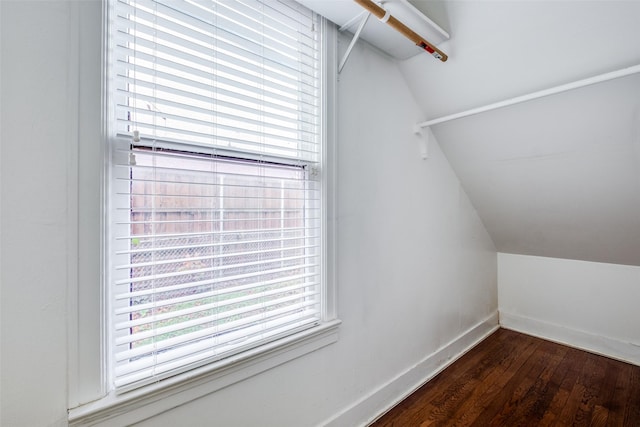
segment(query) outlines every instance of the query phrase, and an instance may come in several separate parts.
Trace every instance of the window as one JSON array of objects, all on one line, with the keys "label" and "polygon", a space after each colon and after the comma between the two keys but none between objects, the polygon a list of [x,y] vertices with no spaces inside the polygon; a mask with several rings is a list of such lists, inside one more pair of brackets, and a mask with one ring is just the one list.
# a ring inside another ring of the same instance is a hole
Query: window
[{"label": "window", "polygon": [[110,20],[111,68],[109,97],[110,115],[110,177],[107,299],[110,388],[120,393],[264,347],[326,325],[333,317],[326,281],[326,219],[324,167],[322,27],[319,17],[291,0],[194,1],[190,0],[113,0]]}]

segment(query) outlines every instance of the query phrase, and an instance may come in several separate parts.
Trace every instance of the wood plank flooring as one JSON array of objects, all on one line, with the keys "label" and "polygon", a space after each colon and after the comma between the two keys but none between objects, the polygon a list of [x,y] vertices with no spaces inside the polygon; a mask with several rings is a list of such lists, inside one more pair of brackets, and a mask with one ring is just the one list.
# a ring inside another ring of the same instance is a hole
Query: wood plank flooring
[{"label": "wood plank flooring", "polygon": [[374,423],[374,427],[453,426],[611,426],[640,427],[640,367],[504,329],[500,329],[489,337]]}]

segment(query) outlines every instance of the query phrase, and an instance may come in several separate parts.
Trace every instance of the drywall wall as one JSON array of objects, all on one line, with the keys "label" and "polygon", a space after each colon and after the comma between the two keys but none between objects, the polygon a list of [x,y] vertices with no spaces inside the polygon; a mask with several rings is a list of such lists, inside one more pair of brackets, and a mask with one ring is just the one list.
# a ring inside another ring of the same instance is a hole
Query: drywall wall
[{"label": "drywall wall", "polygon": [[[497,326],[496,254],[494,246],[444,156],[435,143],[430,148],[431,158],[422,161],[411,125],[423,116],[394,63],[363,43],[358,45],[339,80],[338,191],[338,257],[339,315],[343,322],[339,342],[141,423],[150,426],[196,426],[212,424],[277,426],[358,425],[369,420]],[[75,297],[67,292],[78,269],[78,228],[81,222],[73,213],[78,170],[78,101],[94,95],[83,90],[95,67],[84,67],[92,58],[77,57],[79,41],[94,40],[99,27],[74,25],[77,1],[51,1],[45,2],[0,1],[2,45],[2,213],[2,348],[1,352],[2,426],[65,426],[69,390],[83,394],[82,386],[68,381],[68,369],[75,370],[76,356],[67,350],[68,320],[77,317]],[[89,7],[101,8],[99,2],[82,2]],[[80,291],[96,283],[83,281]],[[94,87],[99,87],[99,77],[94,76]]]},{"label": "drywall wall", "polygon": [[498,110],[435,126],[433,131],[471,199],[500,252],[640,266],[640,74],[625,77]]},{"label": "drywall wall", "polygon": [[0,2],[1,14],[1,123],[2,158],[1,171],[1,236],[2,268],[0,272],[2,285],[1,318],[2,339],[1,358],[2,417],[0,424],[4,426],[53,426],[66,424],[67,392],[67,312],[67,271],[69,264],[69,233],[73,224],[68,224],[67,185],[70,162],[70,117],[74,117],[74,99],[68,99],[68,79],[71,33],[68,4],[63,2],[25,2],[4,0]]},{"label": "drywall wall", "polygon": [[[432,130],[500,252],[640,266],[640,76],[636,75],[433,126]],[[432,119],[582,79],[640,64],[640,52],[633,40],[640,40],[640,1],[437,1],[414,0],[427,10],[439,11],[433,17],[451,33],[451,39],[438,46],[450,56],[444,65],[426,55],[420,55],[401,63],[400,68],[425,115],[424,119]]]},{"label": "drywall wall", "polygon": [[[640,266],[640,76],[636,75],[433,126],[432,130],[500,252]],[[424,119],[431,119],[639,64],[640,52],[635,41],[640,39],[640,1],[436,1],[414,0],[425,8],[443,11],[437,15],[451,34],[451,39],[440,46],[450,57],[445,64],[423,54],[401,63],[401,70],[425,115]]]},{"label": "drywall wall", "polygon": [[462,111],[640,63],[640,51],[634,41],[640,39],[640,29],[637,18],[640,14],[640,2],[619,0],[601,1],[540,1],[532,0],[510,1],[475,1],[410,0],[452,35],[450,39],[437,46],[450,56],[446,63],[435,61],[428,55],[418,55],[402,63],[401,69],[425,114],[424,120]]},{"label": "drywall wall", "polygon": [[640,300],[640,267],[499,253],[498,262],[500,319],[502,326],[556,341],[640,365],[640,312],[637,307]]}]

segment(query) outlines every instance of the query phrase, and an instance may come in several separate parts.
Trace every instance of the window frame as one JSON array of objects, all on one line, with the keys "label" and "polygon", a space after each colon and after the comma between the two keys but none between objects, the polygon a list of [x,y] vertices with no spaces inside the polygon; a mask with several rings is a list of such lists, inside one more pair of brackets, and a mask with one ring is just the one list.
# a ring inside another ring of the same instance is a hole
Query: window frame
[{"label": "window frame", "polygon": [[[77,47],[71,73],[77,77],[78,87],[69,87],[69,95],[79,100],[77,116],[70,119],[70,130],[75,136],[77,155],[69,161],[74,166],[70,174],[69,199],[69,220],[78,225],[70,237],[76,244],[69,250],[77,256],[70,256],[68,296],[69,318],[69,425],[106,425],[135,423],[228,386],[336,342],[340,321],[337,317],[336,253],[336,146],[337,32],[335,25],[322,18],[323,41],[322,112],[324,119],[322,129],[322,187],[322,212],[324,224],[323,267],[326,294],[324,311],[327,320],[320,325],[274,342],[125,393],[117,394],[107,386],[107,324],[105,290],[106,284],[105,242],[109,227],[104,219],[108,204],[107,174],[110,167],[107,134],[107,95],[108,85],[106,67],[110,42],[107,36],[109,5],[104,2],[74,2],[70,7],[71,22],[77,30]],[[103,47],[98,53],[95,47],[99,44]],[[83,144],[87,141],[96,141],[92,144]],[[103,83],[96,85],[98,79]]]}]

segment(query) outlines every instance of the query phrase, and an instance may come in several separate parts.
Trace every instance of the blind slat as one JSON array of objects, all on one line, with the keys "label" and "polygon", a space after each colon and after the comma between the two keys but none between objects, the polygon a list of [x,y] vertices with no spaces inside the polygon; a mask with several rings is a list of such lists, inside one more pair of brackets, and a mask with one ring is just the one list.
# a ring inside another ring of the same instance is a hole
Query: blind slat
[{"label": "blind slat", "polygon": [[[117,367],[115,372],[119,375],[115,381],[116,386],[122,387],[135,382],[152,381],[166,372],[173,371],[181,372],[199,366],[203,363],[215,361],[255,346],[254,342],[273,340],[307,328],[318,322],[319,318],[317,312],[310,312],[303,316],[295,315],[273,320],[262,325],[247,328],[245,336],[239,333],[228,333],[224,341],[220,342],[215,346],[211,345],[210,340],[202,340],[183,349],[177,349],[173,352],[166,352],[151,357],[139,359]],[[240,338],[243,342],[237,342]]]},{"label": "blind slat", "polygon": [[110,343],[113,385],[119,391],[126,391],[302,331],[321,322],[323,306],[322,186],[317,176],[321,159],[321,43],[317,15],[289,0],[232,0],[204,2],[181,0],[110,0],[116,8],[109,28],[113,47],[109,88],[111,109],[110,231]]},{"label": "blind slat", "polygon": [[284,245],[289,241],[299,241],[302,239],[316,239],[319,237],[303,236],[285,237],[280,237],[268,239],[244,240],[246,241],[206,243],[185,245],[169,246],[153,247],[141,249],[133,249],[117,251],[116,255],[146,254],[161,251],[173,251],[193,248],[197,249],[204,248],[215,248],[225,246],[234,246],[246,244],[259,244],[264,243],[283,242]]},{"label": "blind slat", "polygon": [[[167,65],[175,64],[179,60],[186,61],[192,73],[202,72],[207,70],[217,76],[225,75],[234,79],[253,79],[257,69],[256,62],[261,62],[266,65],[263,57],[253,54],[249,57],[240,56],[245,52],[243,48],[214,36],[202,39],[201,43],[194,43],[184,38],[184,33],[189,30],[178,26],[173,34],[151,26],[152,24],[134,23],[135,33],[121,31],[115,40],[123,51],[136,58],[144,58],[140,54],[151,49],[162,54],[162,58],[168,60]],[[295,67],[290,61],[282,62],[277,61],[273,58],[268,58],[268,65],[259,71],[264,72],[263,78],[267,78],[277,86],[272,89],[300,82],[299,77],[305,76],[302,82],[301,90],[306,93],[313,93],[313,88],[317,88],[316,83],[313,78],[313,64],[305,64],[301,67]],[[313,62],[314,51],[309,51],[306,55],[310,58],[309,62]],[[123,65],[131,64],[135,68],[136,63],[124,62]],[[216,58],[215,63],[210,59],[213,54]]]},{"label": "blind slat", "polygon": [[[272,74],[264,61],[255,61],[249,69],[230,68],[223,64],[217,54],[200,46],[196,51],[206,52],[210,59],[198,58],[196,62],[203,65],[205,69],[196,69],[184,64],[184,50],[169,47],[176,56],[163,56],[163,47],[157,39],[163,28],[157,23],[165,18],[159,17],[144,23],[138,19],[136,13],[143,15],[150,13],[140,10],[132,15],[122,12],[121,16],[133,17],[134,22],[125,19],[122,25],[130,25],[121,32],[129,38],[133,37],[133,42],[123,42],[119,48],[124,56],[121,62],[125,67],[123,73],[126,78],[134,80],[133,87],[137,92],[135,81],[154,82],[158,77],[158,72],[164,72],[167,80],[189,82],[195,76],[206,81],[217,81],[217,76],[210,74],[213,70],[217,73],[224,68],[226,75],[238,76],[243,73],[249,80],[238,80],[236,76],[227,83],[241,92],[257,84],[262,93],[284,94],[293,91],[298,94],[298,104],[303,105],[313,99],[314,108],[317,108],[318,91],[308,92],[304,89],[313,73],[306,73],[297,68],[298,78],[294,79],[295,85],[290,87],[280,86],[277,79],[282,78],[281,74]],[[199,132],[204,135],[216,132],[193,130],[188,124],[199,126],[211,125],[210,120],[199,120],[193,117],[194,106],[184,106],[179,102],[160,97],[153,90],[149,93],[136,93],[141,99],[133,98],[138,103],[152,100],[152,113],[140,107],[134,106],[129,101],[119,106],[123,113],[117,113],[117,117],[124,117],[127,122],[133,121],[132,125],[142,134],[157,137],[157,132],[147,127],[153,123],[153,129],[159,129],[166,138],[192,138]],[[295,139],[287,139],[272,132],[272,142],[261,141],[263,147],[273,146],[274,154],[283,154],[292,147],[286,145],[286,141],[293,143],[301,143]],[[243,135],[253,135],[252,131],[247,129],[246,120],[243,125],[230,123],[226,125],[221,122],[215,124],[213,129],[230,132],[235,129],[241,130]],[[307,132],[318,135],[317,126],[310,125],[305,128],[297,129],[297,133]],[[262,128],[276,125],[265,120],[265,114],[253,124],[261,123]],[[236,117],[217,110],[218,122],[221,117]],[[164,20],[164,24],[169,26],[177,23]],[[169,38],[175,37],[179,32],[165,35]],[[274,60],[274,64],[282,65],[283,60]],[[122,131],[130,131],[129,125],[125,125]],[[148,34],[148,41],[144,41],[145,30]],[[264,81],[268,76],[277,80]],[[176,122],[167,126],[169,119]],[[186,43],[183,38],[177,45]],[[256,81],[250,86],[246,85],[250,81]],[[148,62],[148,68],[144,64],[145,58]],[[124,96],[118,99],[132,99]],[[140,73],[146,71],[147,77]],[[143,48],[140,44],[148,43]],[[216,66],[209,68],[210,63]],[[164,125],[160,127],[158,120]]]},{"label": "blind slat", "polygon": [[211,63],[201,60],[194,62],[192,58],[183,53],[175,56],[169,55],[156,56],[158,52],[149,53],[135,46],[128,47],[120,46],[121,50],[128,55],[126,60],[121,60],[120,69],[124,76],[132,76],[135,80],[152,81],[160,78],[158,71],[164,72],[166,77],[180,73],[181,79],[172,83],[183,85],[188,87],[192,81],[210,84],[220,77],[225,79],[226,86],[230,86],[242,92],[255,92],[264,96],[279,95],[290,103],[297,103],[301,96],[303,100],[312,105],[317,105],[317,87],[308,82],[311,77],[299,71],[296,75],[290,76],[262,70],[249,69],[238,64],[232,63],[227,64],[216,62],[214,67]]},{"label": "blind slat", "polygon": [[[317,230],[318,226],[308,226],[306,227],[292,227],[270,228],[247,229],[237,230],[216,231],[187,233],[189,232],[178,233],[156,234],[149,234],[143,235],[129,234],[115,237],[116,240],[126,240],[146,238],[161,239],[167,239],[216,235],[221,236],[233,234],[238,235],[249,235],[262,234],[285,233],[301,231],[305,232],[308,231]],[[260,211],[265,212],[268,210],[261,210],[257,209],[254,211]],[[196,211],[193,209],[189,209],[190,212]]]},{"label": "blind slat", "polygon": [[[191,171],[191,180],[184,180],[179,177],[175,179],[147,179],[143,177],[139,178],[123,178],[133,186],[137,183],[177,184],[184,184],[194,186],[207,186],[220,187],[224,185],[225,188],[262,189],[267,190],[271,189],[282,190],[289,192],[320,191],[318,188],[307,188],[303,185],[309,184],[307,180],[297,178],[293,179],[261,177],[261,181],[260,185],[252,184],[245,184],[241,185],[235,184],[221,184],[217,182],[209,181],[202,181],[193,179],[196,175],[195,171]],[[166,172],[175,172],[179,173],[185,171],[181,169],[153,168],[156,170],[161,169]],[[229,174],[215,173],[218,177],[233,176]],[[207,173],[209,177],[213,178],[213,174]],[[117,179],[124,180],[121,177]]]},{"label": "blind slat", "polygon": [[201,103],[207,102],[214,104],[227,105],[234,108],[241,107],[252,113],[261,112],[275,118],[289,118],[296,116],[302,125],[313,126],[317,124],[315,120],[317,116],[314,112],[318,105],[308,104],[306,109],[302,110],[293,105],[287,105],[284,98],[278,98],[271,101],[261,96],[261,107],[256,106],[257,93],[247,93],[228,90],[221,86],[216,87],[214,93],[206,96],[199,93],[200,89],[204,93],[211,92],[211,85],[190,81],[188,86],[175,87],[165,84],[158,78],[153,82],[138,80],[128,77],[120,76],[122,80],[149,90],[155,90],[166,97],[170,96],[179,98],[190,97]]},{"label": "blind slat", "polygon": [[[318,103],[307,96],[296,104],[288,94],[280,92],[264,92],[261,87],[246,85],[238,86],[237,80],[228,78],[223,75],[217,76],[214,96],[221,96],[250,104],[255,103],[257,98],[261,101],[265,109],[270,111],[274,110],[282,114],[289,113],[297,113],[301,118],[302,122],[313,123],[312,119],[317,115]],[[203,72],[200,79],[198,75],[187,77],[187,72],[178,84],[171,80],[173,74],[161,70],[140,66],[134,67],[119,67],[118,78],[123,82],[136,85],[140,88],[155,89],[173,92],[177,95],[194,94],[194,100],[203,101],[199,91],[209,94],[212,90],[211,79],[204,80],[211,76]],[[146,79],[134,77],[136,71],[140,71],[139,75],[146,76]],[[126,95],[126,89],[119,89],[124,91]],[[146,75],[141,72],[148,72]],[[152,79],[147,78],[153,75]]]},{"label": "blind slat", "polygon": [[283,263],[292,261],[303,260],[309,258],[314,258],[318,256],[317,254],[309,254],[305,255],[295,256],[283,258],[278,258],[249,262],[240,263],[192,270],[181,270],[168,273],[153,274],[133,277],[121,280],[115,280],[114,285],[131,284],[155,280],[171,278],[179,278],[183,276],[206,273],[210,273],[241,268],[244,268],[276,263]]},{"label": "blind slat", "polygon": [[[308,134],[316,135],[317,130],[314,122],[312,122],[313,114],[309,113],[300,114],[300,110],[289,108],[283,105],[275,105],[268,107],[254,105],[255,100],[249,100],[249,96],[243,96],[242,100],[227,96],[223,97],[217,94],[212,97],[205,97],[201,95],[189,93],[186,89],[177,88],[156,84],[154,90],[154,96],[142,95],[137,96],[138,100],[148,100],[154,103],[156,110],[161,111],[160,107],[167,105],[171,107],[188,109],[197,113],[210,115],[215,114],[215,118],[222,116],[232,119],[246,115],[251,116],[256,116],[271,120],[273,127],[288,130],[299,130]],[[149,89],[154,85],[141,81],[136,81],[136,85]],[[194,98],[199,103],[193,106],[194,100],[189,101],[187,97]],[[176,103],[176,99],[185,102],[190,102],[193,104]],[[228,113],[222,114],[223,109]]]},{"label": "blind slat", "polygon": [[226,323],[195,332],[191,332],[161,341],[120,352],[115,352],[116,360],[120,361],[149,354],[160,352],[167,349],[207,337],[220,335],[232,330],[260,322],[278,317],[284,314],[294,312],[306,307],[318,305],[320,301],[308,301],[292,307],[288,306],[270,311],[267,316],[262,313]]},{"label": "blind slat", "polygon": [[[261,180],[267,182],[274,179],[281,179],[309,183],[308,178],[303,179],[306,162],[291,162],[285,161],[279,162],[257,159],[253,163],[249,163],[235,156],[217,155],[218,151],[214,149],[198,151],[199,146],[192,147],[188,144],[183,144],[188,147],[190,151],[179,151],[177,146],[170,145],[166,147],[161,141],[153,140],[158,144],[149,146],[143,145],[133,150],[136,158],[147,159],[144,163],[137,162],[132,166],[143,167],[152,167],[156,170],[200,172],[207,172],[211,177],[213,172],[219,176],[255,178],[258,174]],[[130,158],[131,148],[117,149],[116,153],[123,159],[119,162],[115,161],[115,166],[131,167]],[[211,168],[211,160],[216,160],[216,169]],[[189,162],[189,168],[180,168],[185,162]],[[254,169],[261,168],[259,173]],[[126,179],[133,179],[130,175]],[[193,168],[198,165],[202,167]]]},{"label": "blind slat", "polygon": [[[320,264],[306,264],[302,266],[298,265],[262,271],[256,272],[233,275],[226,277],[196,281],[189,283],[188,289],[197,286],[204,286],[218,283],[229,282],[242,279],[278,274],[292,271],[296,272],[304,268],[315,268]],[[187,302],[199,299],[203,296],[199,294],[190,294],[185,296],[175,298],[170,301],[161,301],[145,304],[141,304],[137,306],[130,305],[119,309],[115,309],[115,314],[129,314],[144,309],[151,309],[160,306],[164,306],[177,303]]]},{"label": "blind slat", "polygon": [[[236,124],[241,116],[232,117],[219,112],[212,112],[210,117],[205,118],[183,115],[190,113],[196,114],[193,108],[179,108],[170,114],[171,108],[167,108],[163,111],[149,111],[148,108],[127,106],[126,109],[136,116],[137,129],[144,129],[155,122],[165,123],[170,120],[174,121],[170,126],[160,125],[155,126],[156,130],[151,136],[157,136],[157,131],[164,130],[178,134],[186,130],[188,134],[192,134],[193,125],[202,133],[208,129],[214,129],[221,134],[217,137],[224,138],[224,131],[238,133],[244,137],[242,142],[260,147],[266,142],[276,150],[301,151],[304,142],[313,143],[306,138],[313,138],[317,133],[308,132],[296,129],[292,129],[274,125],[263,120],[249,119],[244,120],[246,128],[241,128]],[[152,108],[157,108],[167,106],[156,102]],[[299,133],[297,137],[290,132]],[[226,122],[220,119],[230,118]],[[307,147],[306,151],[314,152]],[[146,98],[141,95],[140,99]]]},{"label": "blind slat", "polygon": [[[244,314],[260,310],[267,311],[271,308],[285,304],[291,307],[291,303],[300,300],[305,300],[310,297],[315,297],[319,296],[319,291],[309,291],[279,298],[274,298],[266,299],[269,297],[291,291],[293,289],[277,289],[271,291],[263,292],[258,295],[254,295],[226,300],[222,303],[216,304],[211,308],[206,311],[218,311],[217,313],[189,320],[183,321],[166,326],[156,326],[152,329],[134,333],[116,339],[116,345],[135,343],[178,331],[210,324],[224,325],[225,321],[231,318],[236,318]],[[223,310],[229,306],[248,301],[254,302],[240,308]],[[300,307],[297,303],[296,310]],[[254,321],[248,321],[249,324]],[[172,319],[179,318],[177,316]]]},{"label": "blind slat", "polygon": [[[293,147],[289,145],[292,141],[283,141],[265,138],[264,142],[232,137],[225,133],[221,134],[213,133],[213,130],[206,132],[201,129],[196,131],[184,127],[180,128],[157,125],[153,128],[152,123],[134,122],[118,120],[119,129],[117,135],[131,138],[135,129],[141,133],[146,132],[144,139],[155,141],[159,140],[180,143],[188,138],[190,144],[201,144],[206,147],[217,147],[259,156],[272,156],[277,158],[315,162],[319,162],[317,151],[313,151],[304,149],[304,141],[299,141],[299,146]],[[238,130],[238,136],[249,136],[253,139],[259,135],[246,131]],[[226,127],[219,127],[218,132],[232,131]],[[153,118],[151,122],[160,118]]]},{"label": "blind slat", "polygon": [[[307,282],[306,279],[317,278],[315,273],[306,273],[308,274],[292,275],[288,276],[284,279],[280,278],[265,281],[253,282],[247,285],[237,286],[230,288],[222,288],[208,293],[206,297],[202,297],[202,300],[213,299],[229,293],[247,291],[264,288],[270,286],[283,284],[290,281],[294,281],[302,283],[293,288],[299,288],[318,285],[318,282]],[[203,304],[191,307],[178,309],[170,312],[158,313],[154,313],[149,317],[140,317],[133,320],[128,320],[115,324],[115,330],[118,331],[179,317],[189,315],[214,308],[218,304],[217,303]],[[182,289],[178,286],[171,286],[172,290],[177,290]]]},{"label": "blind slat", "polygon": [[237,252],[210,256],[206,256],[183,258],[176,258],[164,260],[157,260],[149,262],[141,262],[133,264],[120,265],[114,267],[116,270],[121,269],[129,269],[135,267],[157,266],[165,264],[170,264],[181,263],[186,261],[190,262],[207,261],[214,261],[232,257],[243,257],[253,255],[274,253],[281,252],[299,251],[319,247],[318,245],[307,245],[303,246],[282,247],[278,248],[256,250],[247,252]]},{"label": "blind slat", "polygon": [[[294,58],[302,53],[308,55],[309,51],[317,51],[318,47],[313,33],[302,29],[302,26],[313,27],[314,20],[310,17],[296,29],[288,29],[286,24],[278,20],[251,22],[246,16],[232,9],[241,3],[227,3],[226,10],[234,12],[234,16],[226,15],[221,9],[218,13],[211,11],[208,15],[189,7],[189,3],[181,2],[180,7],[182,13],[176,14],[175,2],[164,4],[160,2],[138,1],[138,4],[146,3],[148,7],[144,8],[127,9],[125,5],[118,17],[124,20],[132,21],[145,19],[156,24],[161,27],[174,29],[177,35],[185,35],[191,40],[198,40],[206,46],[210,44],[212,37],[227,39],[231,43],[243,47],[245,51],[244,56],[251,57],[253,52],[266,48],[270,51],[263,56],[269,56],[276,53],[281,60],[283,52],[289,52],[288,58]],[[278,37],[268,37],[264,31],[278,31],[282,34]],[[135,26],[135,22],[124,24],[125,28]],[[293,66],[297,62],[292,59],[290,62]],[[244,11],[251,11],[251,8],[245,8]],[[297,41],[291,41],[292,36]],[[226,5],[218,3],[221,7]]]}]

